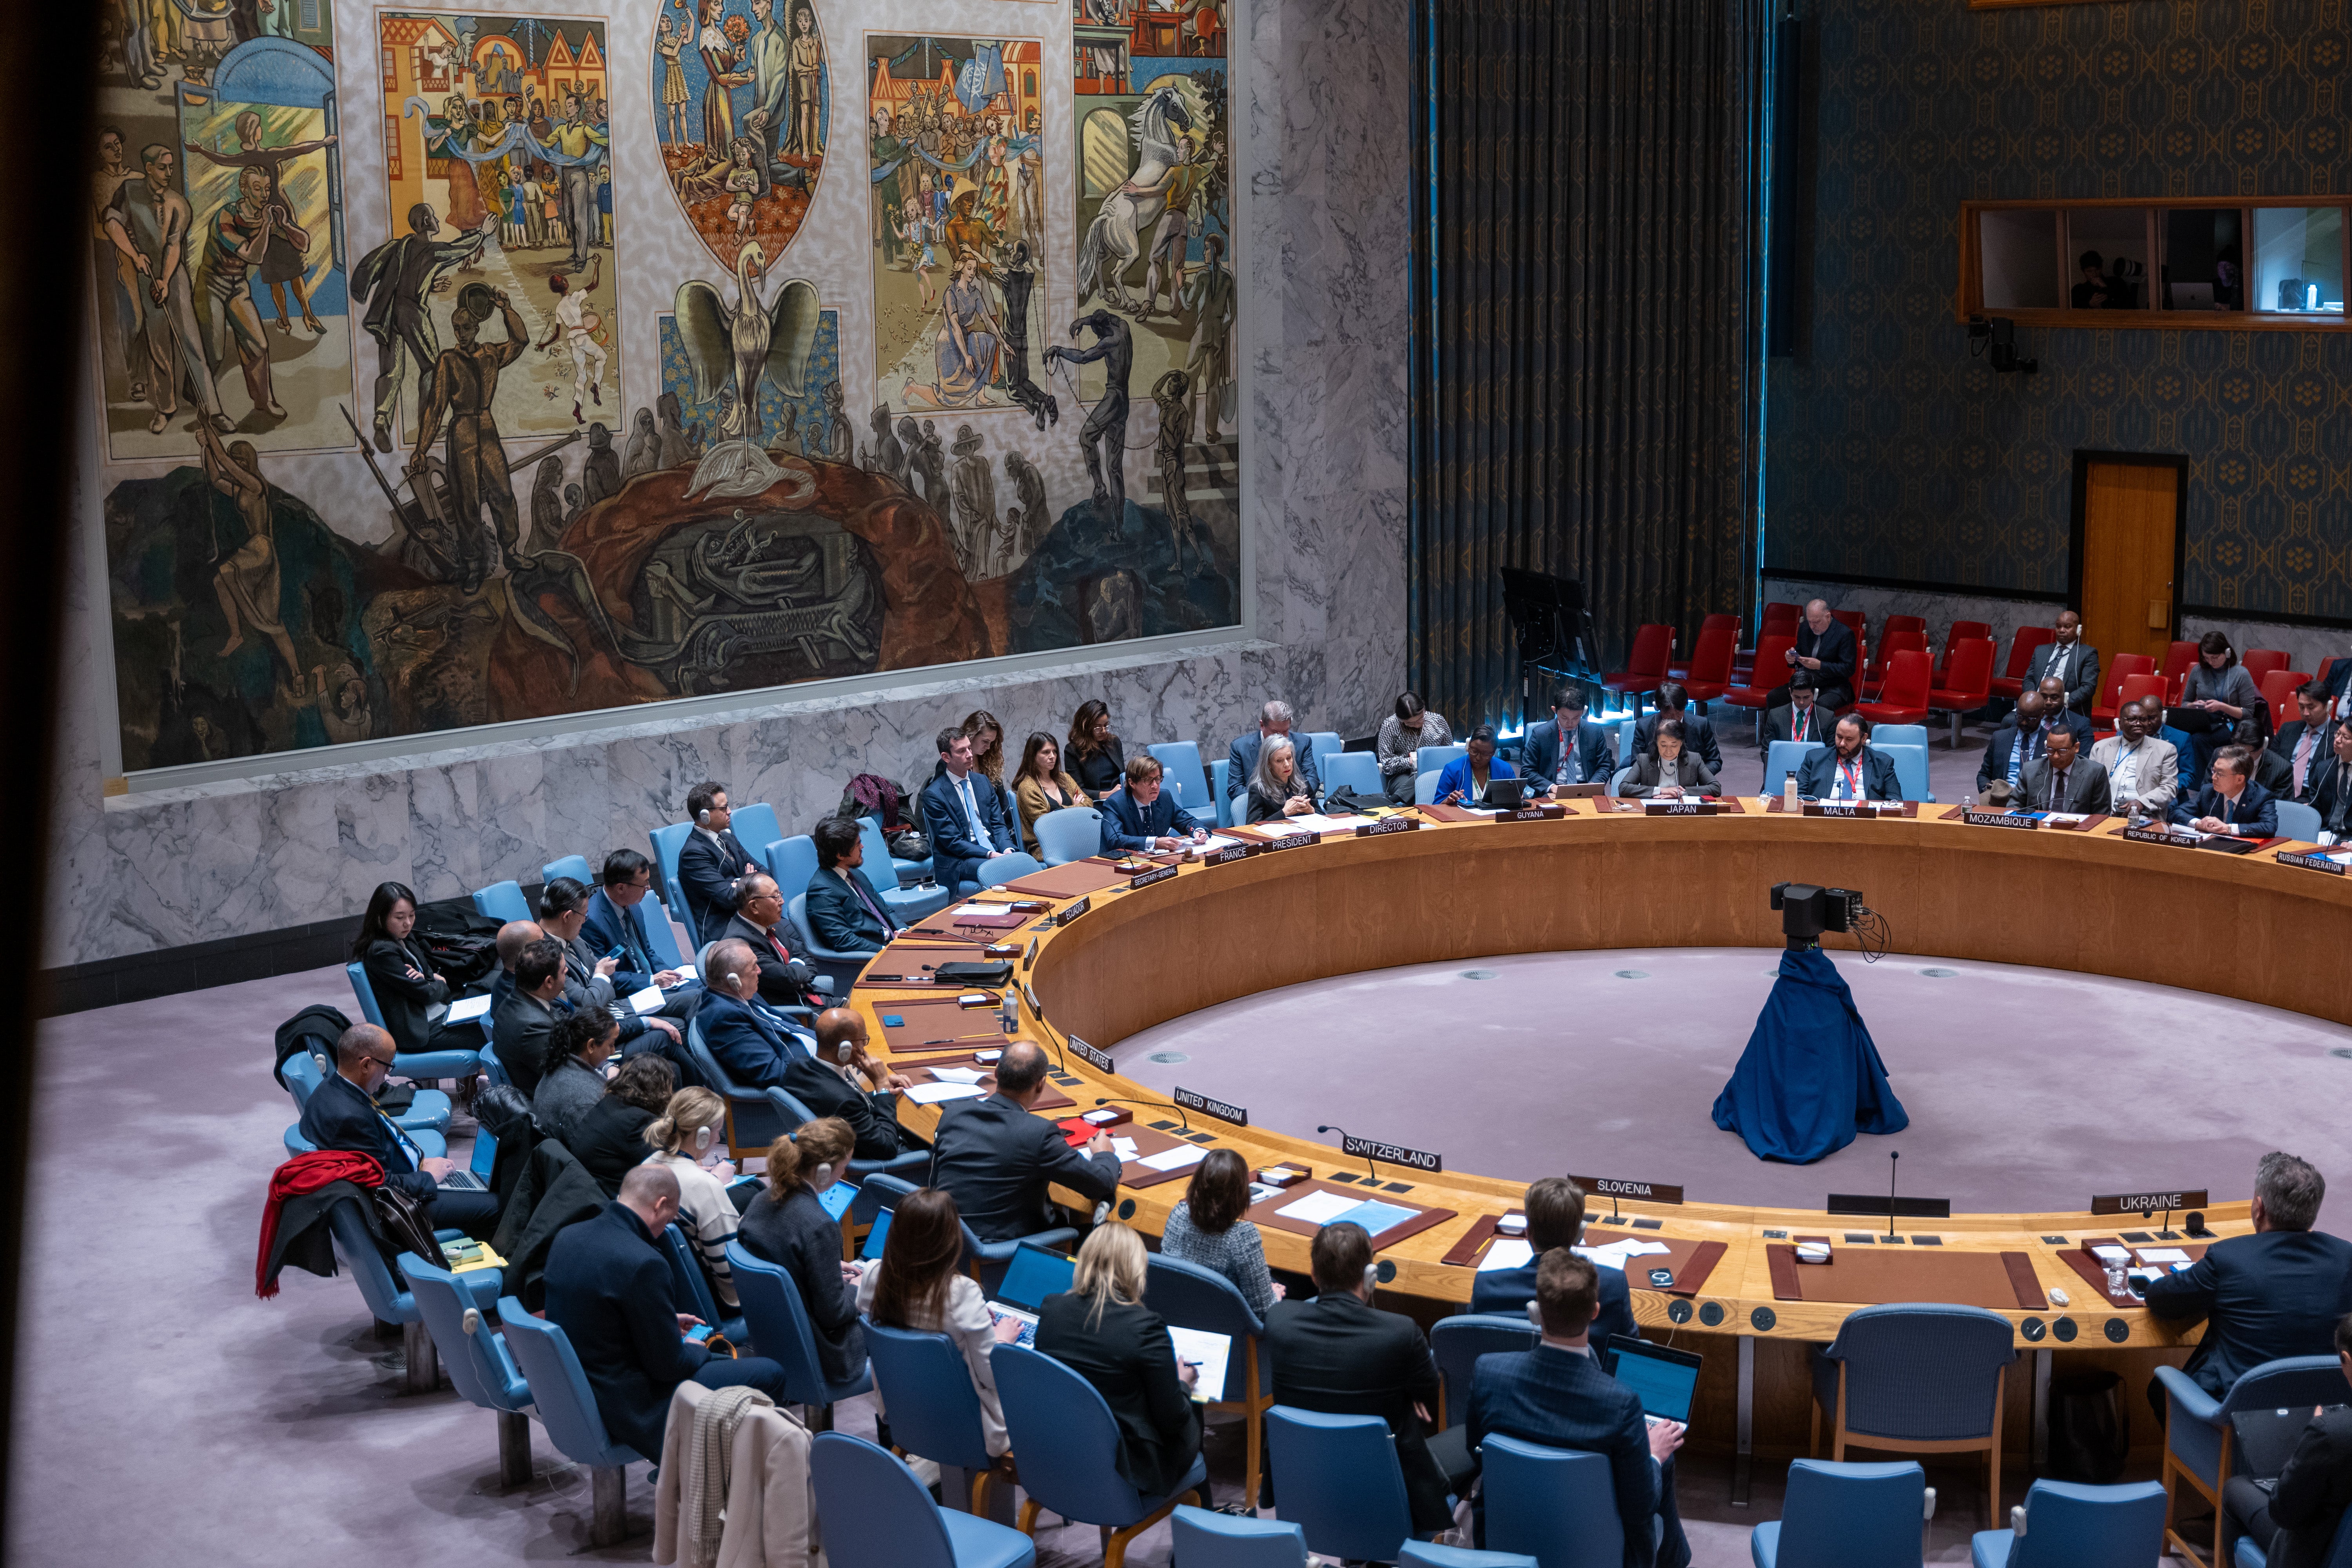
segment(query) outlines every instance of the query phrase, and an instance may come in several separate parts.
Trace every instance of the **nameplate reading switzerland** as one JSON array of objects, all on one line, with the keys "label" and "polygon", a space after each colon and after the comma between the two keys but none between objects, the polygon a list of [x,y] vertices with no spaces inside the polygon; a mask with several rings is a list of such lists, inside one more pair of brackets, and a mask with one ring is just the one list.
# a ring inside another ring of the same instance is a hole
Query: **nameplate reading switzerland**
[{"label": "nameplate reading switzerland", "polygon": [[2034,817],[1998,811],[1969,809],[1965,812],[1963,819],[1966,825],[2023,829],[2038,829],[2042,824]]},{"label": "nameplate reading switzerland", "polygon": [[1224,1102],[1180,1087],[1171,1089],[1171,1099],[1175,1104],[1237,1126],[1248,1126],[1248,1114],[1245,1109]]},{"label": "nameplate reading switzerland", "polygon": [[1342,1133],[1342,1155],[1364,1158],[1401,1166],[1432,1174],[1442,1173],[1442,1157],[1436,1153],[1383,1142]]},{"label": "nameplate reading switzerland", "polygon": [[2346,866],[2332,859],[2326,853],[2306,853],[2282,851],[2275,858],[2279,864],[2320,871],[2338,876],[2346,876]]},{"label": "nameplate reading switzerland", "polygon": [[1680,1205],[1685,1202],[1682,1185],[1613,1178],[1570,1176],[1590,1196],[1606,1196],[1613,1199]]},{"label": "nameplate reading switzerland", "polygon": [[1319,843],[1319,837],[1315,833],[1300,832],[1267,842],[1263,847],[1265,852],[1270,853],[1309,847]]},{"label": "nameplate reading switzerland", "polygon": [[1178,876],[1179,867],[1171,865],[1139,875],[1130,880],[1128,885],[1129,890],[1152,886]]},{"label": "nameplate reading switzerland", "polygon": [[1419,829],[1423,826],[1420,818],[1399,816],[1392,816],[1375,822],[1356,826],[1352,832],[1357,838]]},{"label": "nameplate reading switzerland", "polygon": [[2148,1191],[2093,1195],[2090,1212],[2095,1215],[2118,1215],[2201,1209],[2209,1206],[2209,1190]]},{"label": "nameplate reading switzerland", "polygon": [[1114,1059],[1073,1034],[1066,1037],[1070,1050],[1105,1073],[1116,1073]]}]

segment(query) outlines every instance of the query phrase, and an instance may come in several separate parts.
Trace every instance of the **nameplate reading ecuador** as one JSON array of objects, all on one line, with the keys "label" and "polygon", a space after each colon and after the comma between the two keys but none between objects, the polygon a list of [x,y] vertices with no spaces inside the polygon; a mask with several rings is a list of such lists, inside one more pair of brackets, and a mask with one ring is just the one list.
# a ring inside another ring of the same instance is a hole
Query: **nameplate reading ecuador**
[{"label": "nameplate reading ecuador", "polygon": [[1310,832],[1302,832],[1289,835],[1266,843],[1263,846],[1264,851],[1269,853],[1310,847],[1319,842],[1319,836]]},{"label": "nameplate reading ecuador", "polygon": [[2307,853],[2283,851],[2274,858],[2279,864],[2320,871],[2338,876],[2346,876],[2346,867],[2323,853]]},{"label": "nameplate reading ecuador", "polygon": [[1237,1126],[1248,1126],[1248,1114],[1245,1109],[1224,1102],[1177,1086],[1171,1090],[1171,1099],[1176,1104]]},{"label": "nameplate reading ecuador", "polygon": [[1079,899],[1073,904],[1062,910],[1056,918],[1056,925],[1065,927],[1076,921],[1091,909],[1090,895]]},{"label": "nameplate reading ecuador", "polygon": [[1130,890],[1154,885],[1176,877],[1180,868],[1175,866],[1167,866],[1138,876],[1131,879],[1128,885]]},{"label": "nameplate reading ecuador", "polygon": [[1709,801],[1660,800],[1643,801],[1643,815],[1648,816],[1696,816],[1719,815],[1720,807],[1717,803]]},{"label": "nameplate reading ecuador", "polygon": [[2149,1191],[2094,1195],[2090,1211],[2094,1215],[2108,1215],[2200,1209],[2209,1205],[2209,1190]]},{"label": "nameplate reading ecuador", "polygon": [[1259,852],[1259,845],[1235,843],[1210,851],[1202,858],[1204,865],[1223,865],[1242,859]]},{"label": "nameplate reading ecuador", "polygon": [[1356,826],[1352,832],[1357,838],[1419,829],[1423,825],[1420,819],[1399,815],[1386,817],[1375,822]]},{"label": "nameplate reading ecuador", "polygon": [[1342,1132],[1341,1151],[1345,1156],[1360,1157],[1402,1166],[1432,1174],[1442,1173],[1442,1157],[1436,1153],[1361,1138]]},{"label": "nameplate reading ecuador", "polygon": [[1607,1196],[1613,1199],[1680,1205],[1685,1203],[1684,1188],[1680,1185],[1612,1178],[1570,1176],[1590,1196]]},{"label": "nameplate reading ecuador", "polygon": [[2011,828],[2038,829],[2041,825],[2035,817],[1998,811],[1970,809],[1965,812],[1963,819],[1966,825]]},{"label": "nameplate reading ecuador", "polygon": [[1066,1037],[1070,1049],[1089,1063],[1106,1073],[1116,1073],[1114,1059],[1073,1034]]}]

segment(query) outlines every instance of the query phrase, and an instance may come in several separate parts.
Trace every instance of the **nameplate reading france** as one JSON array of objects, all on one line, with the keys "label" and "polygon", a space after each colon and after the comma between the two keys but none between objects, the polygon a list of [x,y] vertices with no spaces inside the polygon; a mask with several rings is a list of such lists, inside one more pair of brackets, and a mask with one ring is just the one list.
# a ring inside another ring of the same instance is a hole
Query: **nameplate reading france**
[{"label": "nameplate reading france", "polygon": [[1343,1155],[1362,1158],[1406,1167],[1432,1174],[1442,1173],[1442,1157],[1436,1153],[1361,1138],[1342,1132],[1341,1149]]},{"label": "nameplate reading france", "polygon": [[2090,1211],[2094,1215],[2114,1215],[2200,1209],[2209,1205],[2209,1190],[2149,1191],[2094,1195]]},{"label": "nameplate reading france", "polygon": [[2347,866],[2331,858],[2325,853],[2308,853],[2282,851],[2275,858],[2279,864],[2324,872],[2338,876],[2346,876]]},{"label": "nameplate reading france", "polygon": [[1963,820],[1966,825],[2011,828],[2038,829],[2041,825],[2037,818],[2000,811],[1969,809],[1965,812]]},{"label": "nameplate reading france", "polygon": [[1622,1179],[1570,1176],[1591,1196],[1606,1196],[1613,1199],[1681,1205],[1685,1201],[1682,1185]]},{"label": "nameplate reading france", "polygon": [[1419,829],[1423,826],[1419,818],[1401,816],[1392,816],[1375,822],[1356,826],[1353,831],[1357,838]]},{"label": "nameplate reading france", "polygon": [[1302,831],[1264,844],[1264,851],[1269,853],[1310,847],[1319,842],[1318,835]]},{"label": "nameplate reading france", "polygon": [[1115,1073],[1116,1069],[1113,1058],[1074,1035],[1066,1036],[1070,1050],[1103,1072]]},{"label": "nameplate reading france", "polygon": [[1179,868],[1175,866],[1167,866],[1135,877],[1128,885],[1130,890],[1155,885],[1178,876]]},{"label": "nameplate reading france", "polygon": [[1248,1126],[1248,1114],[1245,1109],[1224,1102],[1177,1086],[1171,1090],[1171,1099],[1175,1104],[1237,1126]]},{"label": "nameplate reading france", "polygon": [[1212,866],[1226,864],[1244,858],[1258,852],[1258,846],[1236,843],[1228,845],[1209,852],[1202,857],[1203,864]]}]

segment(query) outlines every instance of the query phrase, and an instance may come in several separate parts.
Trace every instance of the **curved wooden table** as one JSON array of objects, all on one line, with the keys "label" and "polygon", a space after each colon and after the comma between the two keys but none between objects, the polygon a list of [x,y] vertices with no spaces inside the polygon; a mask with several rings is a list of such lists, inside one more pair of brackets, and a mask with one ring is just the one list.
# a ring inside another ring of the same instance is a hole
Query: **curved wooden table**
[{"label": "curved wooden table", "polygon": [[[2332,1021],[2352,1024],[2352,994],[2306,984],[2339,956],[2352,906],[2352,880],[2276,863],[2283,846],[2246,855],[2130,842],[2116,819],[2086,832],[1968,826],[1924,805],[1917,818],[1862,820],[1784,816],[1748,796],[1742,816],[1650,817],[1581,799],[1560,819],[1444,824],[1366,838],[1343,835],[1218,866],[1190,865],[1156,886],[1095,892],[1083,917],[1062,928],[1034,918],[1004,941],[1036,944],[1034,961],[1015,965],[1045,1016],[1023,1009],[1023,1033],[1061,1045],[1070,1032],[1115,1057],[1118,1042],[1163,1021],[1234,998],[1328,975],[1504,953],[1654,946],[1780,947],[1783,940],[1766,892],[1780,880],[1855,888],[1906,942],[1927,932],[1937,952],[1991,963],[2056,967],[2205,991],[2273,1006],[2291,996]],[[1799,1210],[1623,1202],[1626,1215],[1660,1222],[1644,1237],[1724,1244],[1696,1297],[1649,1289],[1639,1264],[1629,1277],[1637,1318],[1661,1329],[1738,1335],[1740,1447],[1745,1455],[1758,1343],[1827,1342],[1853,1306],[1775,1299],[1768,1247],[1782,1237],[1881,1229],[1885,1222]],[[2113,1309],[2063,1258],[2087,1236],[2115,1236],[2120,1222],[2071,1210],[1903,1221],[1898,1229],[1939,1236],[1943,1248],[2024,1253],[2042,1290],[2065,1290],[2071,1306],[2003,1310],[2029,1348],[2142,1352],[2124,1363],[2141,1368],[2191,1342],[2137,1308]],[[1440,1150],[1450,1168],[1435,1177],[1382,1173],[1412,1188],[1379,1196],[1456,1215],[1383,1249],[1388,1289],[1457,1310],[1469,1299],[1474,1267],[1442,1261],[1482,1218],[1519,1204],[1525,1186],[1450,1169],[1454,1152]],[[1334,1147],[1192,1112],[1193,1128],[1242,1152],[1252,1167],[1303,1162],[1318,1176],[1354,1166]],[[1159,1101],[1153,1090],[1064,1050],[1064,1090],[1086,1109],[1097,1094]],[[1118,1193],[1117,1213],[1154,1235],[1186,1186],[1181,1179]],[[1261,1226],[1273,1266],[1306,1273],[1307,1238]],[[879,1042],[878,1012],[924,993],[860,985],[851,994]],[[2251,1227],[2243,1199],[2208,1206],[2208,1226],[2222,1236]],[[928,1138],[938,1111],[901,1100],[900,1121]],[[2182,910],[2228,942],[2173,941]],[[2078,917],[2062,932],[2018,912],[2063,905]],[[1786,1394],[1804,1398],[1801,1352],[1789,1361]],[[1731,1392],[1715,1355],[1700,1394]],[[2033,1392],[2037,1416],[2048,1361],[2040,1357]],[[903,952],[870,968],[906,973]],[[1146,1106],[1138,1122],[1176,1120]]]}]

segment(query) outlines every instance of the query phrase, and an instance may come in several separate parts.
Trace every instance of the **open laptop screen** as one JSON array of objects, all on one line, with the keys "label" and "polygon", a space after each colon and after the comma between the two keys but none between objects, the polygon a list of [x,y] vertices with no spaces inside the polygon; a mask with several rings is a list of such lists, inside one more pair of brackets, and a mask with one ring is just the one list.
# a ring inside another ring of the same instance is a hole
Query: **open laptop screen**
[{"label": "open laptop screen", "polygon": [[996,1300],[1034,1313],[1047,1296],[1070,1290],[1074,1273],[1074,1261],[1025,1243],[1017,1249],[996,1292]]},{"label": "open laptop screen", "polygon": [[1612,1334],[1607,1343],[1613,1376],[1640,1397],[1645,1415],[1686,1425],[1702,1357],[1694,1353],[1672,1350],[1627,1336]]}]

